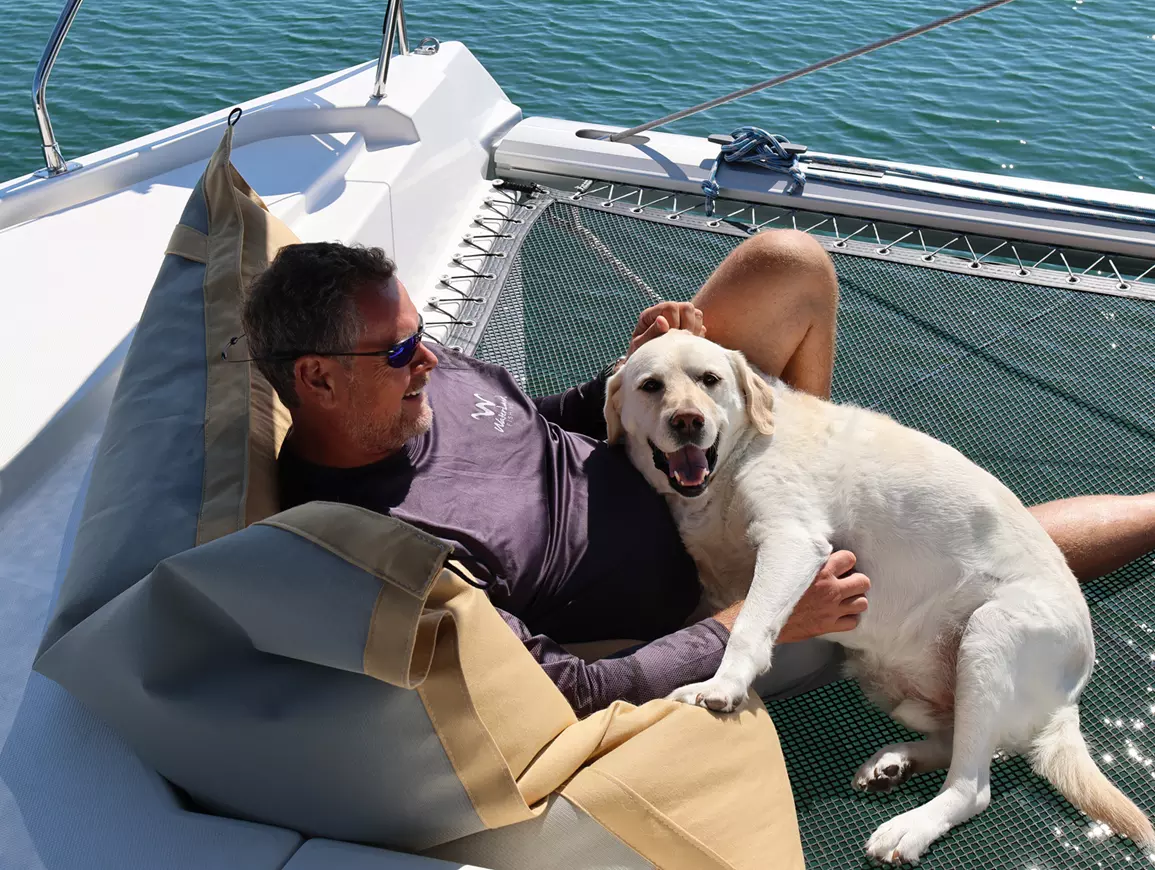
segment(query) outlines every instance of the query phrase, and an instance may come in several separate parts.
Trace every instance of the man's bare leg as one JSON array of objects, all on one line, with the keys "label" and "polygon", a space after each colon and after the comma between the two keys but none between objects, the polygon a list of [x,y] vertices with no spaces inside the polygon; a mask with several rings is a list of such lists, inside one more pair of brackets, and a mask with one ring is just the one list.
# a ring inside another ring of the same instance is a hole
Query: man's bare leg
[{"label": "man's bare leg", "polygon": [[727,256],[692,301],[702,312],[708,338],[730,348],[742,351],[753,365],[801,390],[829,399],[833,368],[838,297],[838,285],[832,261],[816,238],[796,230],[767,231],[746,240]]},{"label": "man's bare leg", "polygon": [[[838,298],[837,280],[831,258],[814,237],[794,230],[767,231],[747,240],[727,256],[693,300],[702,313],[708,337],[725,346],[742,351],[755,366],[801,390],[829,399],[833,372]],[[1083,582],[1110,572],[1155,549],[1155,494],[1135,496],[1102,495],[1065,499],[1036,506],[1030,509],[1063,552],[1076,576]]]},{"label": "man's bare leg", "polygon": [[1155,549],[1155,493],[1132,496],[1110,495],[1084,496],[1049,502],[1031,508],[1032,513],[1064,553],[1071,568],[1080,581],[1090,580],[1112,572]]}]

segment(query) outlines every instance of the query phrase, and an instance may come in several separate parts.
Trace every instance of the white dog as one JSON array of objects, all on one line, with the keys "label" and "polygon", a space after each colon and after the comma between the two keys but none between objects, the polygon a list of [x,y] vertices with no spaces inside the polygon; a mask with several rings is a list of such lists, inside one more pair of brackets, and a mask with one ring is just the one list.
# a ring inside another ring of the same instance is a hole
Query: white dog
[{"label": "white dog", "polygon": [[774,640],[834,546],[855,552],[858,568],[872,579],[868,610],[854,630],[827,636],[848,649],[851,669],[869,696],[900,723],[928,735],[926,740],[884,747],[857,771],[854,786],[872,792],[889,791],[916,773],[949,767],[944,787],[934,799],[883,824],[866,843],[867,855],[888,862],[917,861],[931,842],[989,805],[989,766],[995,750],[1028,754],[1034,769],[1078,808],[1146,848],[1155,847],[1155,832],[1145,815],[1106,779],[1090,757],[1079,727],[1077,700],[1091,673],[1095,653],[1089,610],[1063,555],[1023,505],[1004,485],[952,448],[875,412],[826,402],[761,377],[741,355],[686,332],[673,331],[640,347],[608,382],[605,414],[611,444],[625,436],[631,460],[667,499],[710,601],[721,607],[745,598],[717,674],[709,681],[684,687],[671,698],[728,712],[745,699],[754,678],[771,667]]}]

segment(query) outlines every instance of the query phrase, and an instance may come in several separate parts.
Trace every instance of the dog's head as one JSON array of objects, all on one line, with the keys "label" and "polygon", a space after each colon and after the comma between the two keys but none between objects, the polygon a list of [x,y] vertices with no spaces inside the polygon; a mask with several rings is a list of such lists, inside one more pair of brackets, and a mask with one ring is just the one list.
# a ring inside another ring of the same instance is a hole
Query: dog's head
[{"label": "dog's head", "polygon": [[659,492],[673,492],[688,498],[704,494],[720,457],[724,458],[750,426],[764,435],[773,434],[773,391],[741,354],[684,331],[674,330],[641,346],[607,383],[605,414],[610,444],[626,438],[630,458]]}]

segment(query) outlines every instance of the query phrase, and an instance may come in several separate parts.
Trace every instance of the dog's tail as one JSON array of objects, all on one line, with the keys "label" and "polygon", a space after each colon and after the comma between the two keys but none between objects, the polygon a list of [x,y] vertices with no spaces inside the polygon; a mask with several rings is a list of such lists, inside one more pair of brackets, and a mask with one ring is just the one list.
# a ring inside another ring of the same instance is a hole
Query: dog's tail
[{"label": "dog's tail", "polygon": [[1145,814],[1104,776],[1090,755],[1080,729],[1078,708],[1072,705],[1059,709],[1050,721],[1035,738],[1030,757],[1033,769],[1050,783],[1073,805],[1094,819],[1105,823],[1116,833],[1125,835],[1146,851],[1155,849],[1155,830]]}]

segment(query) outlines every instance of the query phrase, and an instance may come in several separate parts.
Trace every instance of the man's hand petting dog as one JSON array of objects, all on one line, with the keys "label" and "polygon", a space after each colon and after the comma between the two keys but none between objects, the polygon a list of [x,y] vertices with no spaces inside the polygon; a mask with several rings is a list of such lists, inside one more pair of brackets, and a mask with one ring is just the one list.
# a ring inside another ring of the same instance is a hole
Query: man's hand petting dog
[{"label": "man's hand petting dog", "polygon": [[[777,640],[778,643],[789,643],[853,629],[868,606],[866,594],[871,586],[867,575],[853,571],[857,560],[851,551],[840,550],[830,555],[810,586],[798,602]],[[731,632],[743,602],[739,601],[712,616]]]},{"label": "man's hand petting dog", "polygon": [[626,357],[630,356],[645,343],[667,333],[672,329],[681,329],[703,338],[706,333],[702,312],[689,302],[662,302],[643,311],[631,338]]}]

